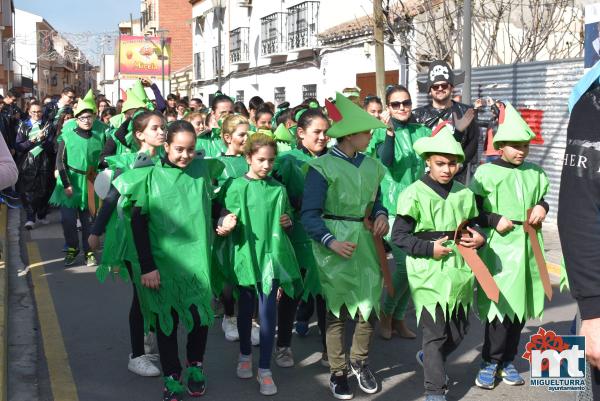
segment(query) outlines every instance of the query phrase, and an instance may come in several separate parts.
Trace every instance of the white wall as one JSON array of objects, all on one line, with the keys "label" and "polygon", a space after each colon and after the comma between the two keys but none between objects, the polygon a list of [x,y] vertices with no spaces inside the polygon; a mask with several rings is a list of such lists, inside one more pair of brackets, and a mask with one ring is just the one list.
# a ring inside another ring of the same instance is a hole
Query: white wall
[{"label": "white wall", "polygon": [[[15,9],[15,39],[14,54],[15,60],[19,63],[15,63],[14,67],[15,71],[21,72],[20,64],[22,67],[23,76],[31,77],[32,75],[29,63],[33,62],[37,64],[38,60],[37,47],[37,32],[36,23],[43,21],[42,17],[19,9]],[[34,83],[37,83],[37,69],[33,75]]]}]

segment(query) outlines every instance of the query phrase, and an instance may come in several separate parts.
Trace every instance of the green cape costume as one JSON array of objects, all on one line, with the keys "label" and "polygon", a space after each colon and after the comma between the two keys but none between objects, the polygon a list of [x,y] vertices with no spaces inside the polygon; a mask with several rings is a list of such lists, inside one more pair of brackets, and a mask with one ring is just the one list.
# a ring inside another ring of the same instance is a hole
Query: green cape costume
[{"label": "green cape costume", "polygon": [[204,155],[204,157],[210,157],[212,158],[220,156],[220,155],[228,150],[221,136],[221,128],[214,128],[208,133],[203,135],[197,136],[196,145],[196,151]]},{"label": "green cape costume", "polygon": [[[212,267],[211,274],[214,294],[220,295],[223,289],[223,283],[233,284],[237,282],[232,268],[234,247],[232,236],[216,236],[213,245]],[[222,154],[216,158],[224,164],[224,169],[218,179],[218,190],[217,198],[219,203],[223,204],[226,190],[225,189],[230,183],[229,181],[242,176],[248,172],[248,164],[244,156],[230,156]]]},{"label": "green cape costume", "polygon": [[212,293],[210,278],[211,252],[213,233],[211,218],[211,200],[215,192],[211,183],[221,172],[224,166],[217,160],[205,160],[197,158],[184,169],[172,167],[159,161],[154,167],[129,170],[115,179],[114,185],[125,199],[122,205],[123,210],[129,213],[133,205],[141,208],[141,213],[148,215],[150,240],[152,247],[152,255],[160,274],[161,283],[158,290],[150,289],[142,286],[138,275],[134,273],[134,281],[139,291],[141,308],[147,325],[155,327],[158,319],[161,328],[168,336],[174,328],[171,310],[175,311],[189,332],[193,327],[193,319],[189,309],[194,304],[197,308],[203,325],[210,325],[214,319],[211,307]]},{"label": "green cape costume", "polygon": [[[437,305],[441,306],[445,313],[451,314],[458,308],[462,308],[466,314],[473,299],[473,292],[474,276],[457,249],[454,241],[448,241],[443,245],[453,249],[452,253],[440,260],[430,258],[407,256],[406,265],[409,283],[418,322],[424,307],[435,319],[436,314],[435,310]],[[414,232],[435,231],[455,231],[463,221],[474,218],[478,214],[474,194],[460,183],[454,181],[449,195],[445,200],[426,184],[422,180],[418,180],[403,191],[398,198],[396,213],[403,216],[408,216],[415,220],[416,224]]]},{"label": "green cape costume", "polygon": [[[122,206],[118,205],[113,212],[106,226],[103,250],[101,262],[96,270],[96,274],[99,281],[104,282],[106,278],[111,272],[118,273],[123,280],[129,280],[129,274],[123,261],[127,261],[134,265],[139,264],[131,229],[131,220],[129,214],[123,213]],[[120,169],[121,174],[135,167],[136,162],[141,157],[150,159],[152,164],[157,163],[157,156],[151,159],[144,153],[124,153],[104,158],[109,169],[115,172]]]},{"label": "green cape costume", "polygon": [[49,203],[56,206],[61,206],[83,210],[88,209],[87,173],[95,173],[99,162],[99,158],[104,144],[104,135],[105,125],[98,121],[94,121],[91,132],[91,136],[88,140],[82,137],[75,132],[77,125],[76,118],[66,122],[62,129],[62,133],[57,139],[58,142],[64,142],[67,155],[67,173],[73,192],[72,197],[67,197],[64,191],[64,187],[61,179],[57,179],[56,186],[50,199]]},{"label": "green cape costume", "polygon": [[234,248],[232,265],[237,284],[244,286],[256,286],[256,290],[268,295],[272,291],[273,280],[278,280],[285,293],[293,298],[300,294],[302,289],[302,282],[299,268],[291,242],[280,224],[280,217],[284,214],[292,216],[291,209],[285,187],[271,177],[261,180],[253,180],[242,176],[228,182],[227,187],[222,189],[224,193],[224,206],[230,211],[237,216],[237,225],[234,231],[230,234]]},{"label": "green cape costume", "polygon": [[[327,303],[327,307],[336,317],[340,317],[340,311],[345,304],[351,316],[355,316],[358,310],[366,321],[374,310],[379,315],[382,287],[382,278],[372,235],[362,221],[336,220],[324,219],[325,224],[338,241],[349,241],[357,245],[351,259],[344,259],[320,243],[312,242],[314,255],[319,271],[320,284]],[[323,215],[330,215],[363,218],[374,201],[379,185],[385,174],[385,168],[381,163],[369,157],[365,158],[359,167],[331,154],[327,154],[308,162],[309,166],[313,168],[326,179],[329,185],[323,211]]]},{"label": "green cape costume", "polygon": [[[301,210],[294,208],[292,217],[293,223],[293,227],[289,233],[299,266],[307,271],[304,278],[304,288],[303,299],[306,300],[309,296],[322,294],[317,265],[313,254],[312,243],[301,222]],[[291,199],[302,199],[304,188],[304,181],[305,175],[308,169],[308,162],[314,159],[315,157],[299,149],[296,149],[280,154],[276,160],[273,169],[274,173],[278,175],[285,186],[288,194]]]},{"label": "green cape costume", "polygon": [[[542,316],[545,296],[543,287],[529,237],[524,231],[522,225],[515,225],[513,230],[502,235],[492,228],[483,229],[487,236],[487,245],[478,252],[493,276],[500,290],[500,298],[498,304],[491,302],[482,291],[478,291],[478,306],[480,318],[490,322],[496,317],[501,320],[507,317],[513,321],[517,319],[521,321]],[[504,167],[491,163],[484,164],[477,169],[471,187],[472,191],[484,199],[483,206],[484,211],[501,215],[510,220],[524,222],[527,217],[527,210],[536,205],[547,192],[549,184],[547,176],[540,167],[531,163],[526,162],[515,168]],[[541,231],[538,231],[538,239],[543,251],[543,241]]]}]

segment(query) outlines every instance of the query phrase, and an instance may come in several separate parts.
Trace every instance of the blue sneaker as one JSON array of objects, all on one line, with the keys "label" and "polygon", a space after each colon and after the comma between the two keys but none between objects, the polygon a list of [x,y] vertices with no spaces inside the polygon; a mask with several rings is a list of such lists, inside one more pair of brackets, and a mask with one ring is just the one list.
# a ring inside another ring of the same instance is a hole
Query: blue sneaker
[{"label": "blue sneaker", "polygon": [[423,367],[423,364],[424,354],[422,350],[419,350],[416,355],[416,359],[420,366]]},{"label": "blue sneaker", "polygon": [[502,378],[503,382],[509,385],[516,386],[524,385],[525,381],[516,369],[512,362],[504,362],[499,370],[499,376]]},{"label": "blue sneaker", "polygon": [[296,321],[295,325],[295,329],[297,334],[302,337],[304,337],[308,336],[309,328],[309,323],[305,321]]},{"label": "blue sneaker", "polygon": [[486,389],[492,389],[495,387],[498,364],[484,361],[481,365],[480,370],[476,378],[475,383],[478,387]]},{"label": "blue sneaker", "polygon": [[445,395],[426,395],[425,401],[446,401],[446,399]]}]

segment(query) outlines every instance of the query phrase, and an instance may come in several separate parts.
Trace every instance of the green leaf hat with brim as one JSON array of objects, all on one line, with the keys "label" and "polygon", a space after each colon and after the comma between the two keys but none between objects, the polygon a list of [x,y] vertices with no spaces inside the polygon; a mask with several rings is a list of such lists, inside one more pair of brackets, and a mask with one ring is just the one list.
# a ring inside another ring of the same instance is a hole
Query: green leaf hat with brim
[{"label": "green leaf hat with brim", "polygon": [[372,116],[343,95],[336,91],[336,100],[335,104],[331,103],[327,99],[325,103],[329,118],[333,121],[332,125],[327,132],[327,136],[334,138],[339,138],[379,128],[388,128],[383,122]]},{"label": "green leaf hat with brim", "polygon": [[519,113],[509,102],[508,102],[498,104],[499,111],[498,122],[498,128],[493,140],[494,149],[499,149],[501,143],[510,142],[528,142],[535,138],[535,134]]},{"label": "green leaf hat with brim", "polygon": [[431,136],[418,139],[414,144],[413,147],[417,154],[424,159],[433,154],[440,154],[453,155],[457,156],[459,163],[463,163],[465,156],[463,150],[459,142],[454,138],[453,131],[448,122],[444,121],[437,125],[432,132]]},{"label": "green leaf hat with brim", "polygon": [[97,113],[97,108],[94,94],[92,90],[93,89],[89,89],[84,98],[79,100],[76,107],[74,111],[74,116],[76,117],[84,111],[89,109],[93,114]]}]

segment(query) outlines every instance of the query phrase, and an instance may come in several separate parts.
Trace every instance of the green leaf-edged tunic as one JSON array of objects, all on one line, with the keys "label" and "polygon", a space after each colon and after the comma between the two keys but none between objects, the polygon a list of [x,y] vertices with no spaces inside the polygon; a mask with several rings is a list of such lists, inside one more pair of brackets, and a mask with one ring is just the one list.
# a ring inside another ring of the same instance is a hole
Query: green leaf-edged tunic
[{"label": "green leaf-edged tunic", "polygon": [[156,290],[143,287],[134,273],[134,281],[139,289],[141,308],[148,325],[156,327],[156,318],[160,323],[160,327],[167,336],[173,331],[172,309],[176,312],[188,330],[193,329],[193,319],[189,310],[192,305],[196,306],[200,315],[202,325],[210,325],[214,319],[211,307],[212,293],[210,278],[211,250],[213,235],[211,216],[211,200],[215,192],[211,181],[219,176],[224,166],[219,160],[205,160],[197,157],[184,169],[172,167],[159,161],[154,167],[129,170],[115,179],[114,185],[127,202],[122,206],[128,213],[134,205],[141,208],[141,212],[148,216],[152,256],[160,274],[160,288]]},{"label": "green leaf-edged tunic", "polygon": [[[306,300],[309,296],[313,296],[322,294],[317,265],[313,253],[312,242],[305,230],[301,222],[301,209],[294,209],[291,217],[294,224],[290,232],[290,238],[293,245],[298,263],[302,269],[306,270],[304,281],[304,288],[303,299]],[[314,159],[315,157],[299,149],[294,149],[279,155],[275,162],[273,171],[280,176],[282,181],[285,186],[289,196],[293,199],[302,199],[304,188],[305,175],[308,169],[308,162]]]},{"label": "green leaf-edged tunic", "polygon": [[[312,242],[314,255],[319,271],[320,282],[326,301],[328,310],[338,317],[344,304],[352,317],[358,310],[366,321],[374,310],[379,315],[382,286],[382,278],[372,234],[361,221],[336,220],[324,219],[326,226],[339,242],[348,241],[358,245],[350,259],[343,258],[316,241]],[[381,181],[385,173],[385,168],[381,163],[367,156],[358,167],[336,156],[326,154],[307,163],[326,179],[328,187],[323,214],[356,218],[363,218],[374,200]]]},{"label": "green leaf-edged tunic", "polygon": [[[516,225],[513,230],[502,235],[492,228],[484,228],[487,238],[487,244],[480,252],[481,256],[494,278],[500,290],[500,298],[498,304],[492,303],[482,291],[478,291],[478,306],[480,319],[490,321],[497,317],[501,320],[506,316],[513,321],[517,318],[521,321],[542,316],[544,305],[544,290],[528,235],[524,231],[522,225]],[[474,194],[484,197],[483,210],[504,216],[510,220],[522,222],[526,220],[527,210],[536,205],[547,192],[549,184],[547,176],[539,166],[525,161],[522,165],[514,168],[503,167],[492,163],[484,164],[477,169],[471,187]],[[543,240],[541,230],[537,235],[543,251]]]},{"label": "green leaf-edged tunic", "polygon": [[285,187],[271,177],[261,180],[254,180],[243,176],[230,181],[225,190],[224,205],[229,211],[237,216],[237,226],[231,234],[234,252],[232,265],[237,284],[243,286],[254,286],[264,294],[269,294],[272,289],[273,280],[277,280],[287,295],[293,298],[300,294],[302,287],[302,282],[299,268],[292,245],[286,233],[280,224],[280,217],[284,214],[291,216],[291,209]]},{"label": "green leaf-edged tunic", "polygon": [[202,135],[198,136],[196,142],[196,151],[201,152],[206,157],[216,157],[227,151],[227,148],[221,137],[221,130],[218,128],[213,128],[209,133]]},{"label": "green leaf-edged tunic", "polygon": [[[434,318],[436,306],[440,305],[444,312],[451,314],[456,308],[462,308],[466,313],[473,300],[473,290],[474,280],[472,272],[458,252],[454,241],[447,241],[444,246],[452,248],[452,252],[441,260],[431,258],[407,256],[406,265],[409,283],[418,321],[424,307]],[[474,194],[459,182],[454,181],[449,196],[445,200],[426,184],[422,180],[418,180],[403,191],[398,198],[396,214],[403,216],[408,216],[415,220],[416,225],[413,232],[455,231],[463,221],[474,218],[478,214]]]},{"label": "green leaf-edged tunic", "polygon": [[64,142],[67,155],[67,173],[73,192],[72,197],[67,197],[64,191],[64,187],[61,179],[57,179],[56,186],[50,199],[49,203],[53,205],[83,210],[88,209],[88,193],[87,174],[90,170],[95,172],[99,162],[99,158],[104,144],[104,135],[105,125],[96,120],[93,125],[90,138],[83,138],[74,131],[77,127],[76,120],[74,119],[67,122],[62,129],[62,133],[57,139],[58,142]]}]

